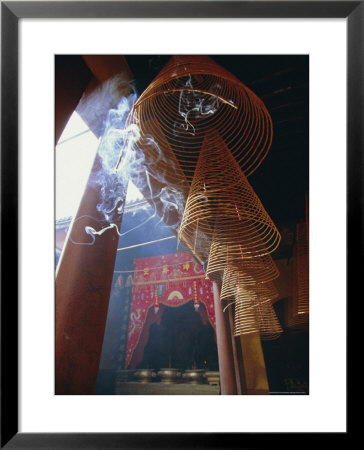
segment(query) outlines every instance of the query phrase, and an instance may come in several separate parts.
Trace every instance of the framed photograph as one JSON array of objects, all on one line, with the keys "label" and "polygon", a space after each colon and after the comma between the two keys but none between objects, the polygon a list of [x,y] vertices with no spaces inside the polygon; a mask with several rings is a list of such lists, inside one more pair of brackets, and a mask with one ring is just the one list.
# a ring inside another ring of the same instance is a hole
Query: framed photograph
[{"label": "framed photograph", "polygon": [[162,1],[1,2],[1,305],[1,448],[254,448],[279,438],[309,440],[312,433],[347,438],[347,302],[360,278],[362,222],[363,74],[364,2],[334,1]]}]

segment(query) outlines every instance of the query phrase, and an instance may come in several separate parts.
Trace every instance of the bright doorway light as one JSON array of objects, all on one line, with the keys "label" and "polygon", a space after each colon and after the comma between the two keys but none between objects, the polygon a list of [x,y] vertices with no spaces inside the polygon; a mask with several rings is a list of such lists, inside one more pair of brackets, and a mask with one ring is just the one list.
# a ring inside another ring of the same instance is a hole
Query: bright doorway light
[{"label": "bright doorway light", "polygon": [[126,199],[125,202],[126,203],[132,203],[139,200],[143,200],[145,198],[144,197],[139,190],[134,184],[131,180],[129,180]]},{"label": "bright doorway light", "polygon": [[[74,217],[77,212],[79,205],[85,190],[86,186],[97,151],[99,143],[99,139],[93,134],[77,112],[74,112],[60,138],[56,148],[56,184],[55,188],[56,194],[56,220]],[[129,180],[126,201],[126,203],[132,203],[139,200],[143,200],[143,196],[131,180]]]},{"label": "bright doorway light", "polygon": [[76,111],[74,112],[60,138],[56,148],[55,167],[56,215],[56,220],[68,217],[72,217],[76,214],[89,177],[96,154],[99,142],[98,138],[94,135]]}]

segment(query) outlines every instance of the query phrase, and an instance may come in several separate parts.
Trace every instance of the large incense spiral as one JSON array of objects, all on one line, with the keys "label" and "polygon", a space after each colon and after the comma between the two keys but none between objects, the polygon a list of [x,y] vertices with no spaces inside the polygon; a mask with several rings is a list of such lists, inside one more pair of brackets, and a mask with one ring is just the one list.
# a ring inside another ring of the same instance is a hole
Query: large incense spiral
[{"label": "large incense spiral", "polygon": [[196,163],[203,140],[213,130],[217,131],[244,172],[248,176],[260,165],[269,150],[272,140],[272,123],[271,118],[263,102],[246,86],[230,73],[207,56],[174,56],[142,94],[134,106],[128,120],[128,124],[135,124],[140,128],[141,141],[151,136],[159,144],[165,159],[157,164],[165,165],[171,152],[176,156],[182,169],[190,181],[192,179]]},{"label": "large incense spiral", "polygon": [[221,300],[235,296],[237,288],[240,287],[252,290],[259,284],[266,286],[266,291],[270,290],[272,295],[268,298],[272,299],[276,297],[277,292],[270,282],[279,277],[279,272],[275,264],[270,255],[265,255],[267,256],[243,260],[239,267],[231,266],[225,268],[222,280],[222,284],[220,296]]},{"label": "large incense spiral", "polygon": [[211,243],[209,257],[206,270],[206,274],[211,278],[221,277],[225,271],[230,269],[235,270],[250,276],[256,280],[255,282],[263,282],[273,280],[279,276],[279,272],[266,248],[261,243],[262,255],[260,255],[256,252],[255,256],[251,258],[244,253],[242,244],[238,243],[220,243],[217,236],[213,236]]},{"label": "large incense spiral", "polygon": [[260,305],[261,310],[259,312],[259,327],[260,335],[262,340],[273,340],[279,338],[283,330],[276,314],[273,307],[271,302],[266,302]]},{"label": "large incense spiral", "polygon": [[220,299],[223,300],[233,301],[235,309],[234,335],[238,336],[255,332],[259,332],[261,339],[266,340],[270,340],[278,338],[283,331],[272,305],[273,301],[278,298],[278,292],[272,280],[278,277],[279,273],[270,255],[263,258],[254,258],[247,261],[247,265],[243,272],[233,267],[225,268],[222,284]]},{"label": "large incense spiral", "polygon": [[288,302],[288,312],[287,316],[288,326],[291,327],[308,323],[309,317],[309,261],[307,235],[307,224],[304,222],[296,225],[296,241],[293,250],[293,287],[292,298],[290,302]]},{"label": "large incense spiral", "polygon": [[277,338],[283,331],[274,310],[272,306],[272,301],[279,295],[271,282],[266,284],[258,284],[252,289],[246,289],[241,286],[236,287],[235,302],[234,335],[237,336],[253,333],[260,333],[261,338],[265,340]]},{"label": "large incense spiral", "polygon": [[228,264],[239,264],[244,260],[269,254],[276,249],[280,241],[280,234],[242,171],[219,134],[212,131],[204,140],[200,153],[194,176],[191,185],[179,231],[179,237],[181,241],[193,242],[193,247],[196,252],[204,252],[208,250],[206,237],[209,237],[210,245],[207,275],[217,271],[223,271]]},{"label": "large incense spiral", "polygon": [[299,223],[296,227],[296,243],[294,250],[293,258],[295,265],[296,283],[296,287],[294,295],[294,300],[296,304],[296,310],[298,315],[309,313],[309,267],[308,248],[306,227],[306,223]]},{"label": "large incense spiral", "polygon": [[247,179],[260,165],[269,151],[272,141],[272,120],[264,104],[247,86],[207,56],[173,56],[167,64],[139,98],[128,117],[127,126],[138,130],[138,145],[142,150],[151,174],[157,179],[159,174],[168,187],[182,193],[183,198],[187,198],[183,215],[178,231],[178,239],[201,261],[208,261],[206,272],[211,279],[220,279],[224,273],[222,298],[233,297],[235,302],[235,335],[256,332],[267,338],[278,335],[281,330],[270,302],[278,295],[272,282],[279,274],[270,255],[280,244],[280,234]]},{"label": "large incense spiral", "polygon": [[273,282],[269,282],[265,283],[257,283],[251,286],[245,286],[238,284],[235,288],[235,299],[239,299],[239,296],[246,295],[249,297],[252,302],[256,305],[257,303],[262,304],[268,302],[273,302],[279,295],[277,290]]}]

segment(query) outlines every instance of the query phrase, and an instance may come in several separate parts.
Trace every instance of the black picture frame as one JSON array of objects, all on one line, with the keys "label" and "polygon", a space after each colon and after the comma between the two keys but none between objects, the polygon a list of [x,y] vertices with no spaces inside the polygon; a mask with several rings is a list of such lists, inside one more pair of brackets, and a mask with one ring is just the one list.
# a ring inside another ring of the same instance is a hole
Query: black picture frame
[{"label": "black picture frame", "polygon": [[[91,2],[73,1],[25,1],[1,1],[1,448],[12,449],[46,449],[164,448],[272,448],[272,441],[279,440],[279,447],[285,447],[289,440],[293,442],[297,437],[290,434],[252,433],[187,433],[181,434],[159,433],[18,433],[18,426],[18,290],[18,80],[18,23],[21,18],[140,18],[341,18],[347,18],[347,226],[347,299],[356,292],[363,272],[362,254],[362,233],[363,172],[362,151],[364,144],[364,1],[201,1],[189,2],[187,7],[185,1],[95,1]],[[321,440],[317,434],[312,441],[312,434],[308,433],[300,438],[300,444],[312,442],[318,445]],[[349,436],[349,424],[346,433],[340,433],[335,439]]]}]

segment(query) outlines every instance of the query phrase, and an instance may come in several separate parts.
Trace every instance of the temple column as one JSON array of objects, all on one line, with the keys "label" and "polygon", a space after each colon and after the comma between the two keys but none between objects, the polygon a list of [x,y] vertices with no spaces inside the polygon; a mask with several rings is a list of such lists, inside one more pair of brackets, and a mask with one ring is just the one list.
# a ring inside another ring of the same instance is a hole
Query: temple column
[{"label": "temple column", "polygon": [[[56,394],[93,394],[95,390],[106,321],[118,241],[118,235],[115,229],[111,229],[100,235],[94,236],[88,235],[85,231],[85,226],[90,226],[97,230],[107,225],[101,213],[97,211],[97,206],[100,202],[100,194],[96,188],[89,184],[82,199],[78,212],[69,232],[67,241],[60,260],[56,277],[56,311],[55,315],[56,341],[56,359],[55,370]],[[121,225],[122,214],[118,214],[112,221],[119,229]],[[96,159],[93,171],[97,171],[99,163]]]},{"label": "temple column", "polygon": [[240,339],[244,369],[244,380],[246,388],[246,395],[265,395],[269,394],[269,387],[267,378],[266,369],[261,341],[259,333],[251,333],[251,334],[240,335]]},{"label": "temple column", "polygon": [[[89,395],[95,393],[98,372],[105,329],[115,261],[119,237],[114,227],[97,236],[86,233],[85,227],[91,227],[98,231],[111,223],[120,229],[123,214],[116,211],[110,222],[106,222],[104,215],[96,208],[102,201],[99,187],[92,181],[101,168],[101,161],[97,156],[79,208],[71,226],[57,269],[55,288],[56,301],[55,318],[55,394]],[[131,77],[124,58],[116,57],[103,58],[90,56],[85,59],[98,81],[91,80],[89,91],[78,105],[82,105],[80,113],[82,117],[89,125],[92,131],[97,135],[106,112],[113,104],[106,105],[102,93],[97,98],[98,86],[119,73],[124,68],[123,77],[125,83],[116,94],[120,101],[121,95],[130,95],[130,87],[127,82]],[[125,200],[124,186],[114,186],[122,196],[118,204],[118,211],[123,211],[122,204]],[[88,108],[88,104],[96,106],[99,113],[96,122],[92,114],[95,108]]]},{"label": "temple column", "polygon": [[55,115],[55,143],[56,145],[70,117],[76,108],[86,88],[92,77],[92,73],[82,57],[75,55],[58,55],[55,59],[56,82],[55,85],[55,102],[56,106]]},{"label": "temple column", "polygon": [[218,284],[213,280],[213,291],[215,312],[216,324],[216,335],[218,355],[220,377],[221,395],[233,395],[237,394],[236,383],[234,373],[234,368],[233,355],[230,337],[230,334],[220,300],[220,292]]},{"label": "temple column", "polygon": [[229,323],[231,340],[232,346],[232,350],[234,363],[235,375],[237,394],[240,395],[242,394],[242,382],[239,367],[239,363],[238,356],[237,347],[235,339],[236,339],[233,333],[234,324],[233,319],[233,314],[231,306],[230,308],[229,306],[228,311]]}]

